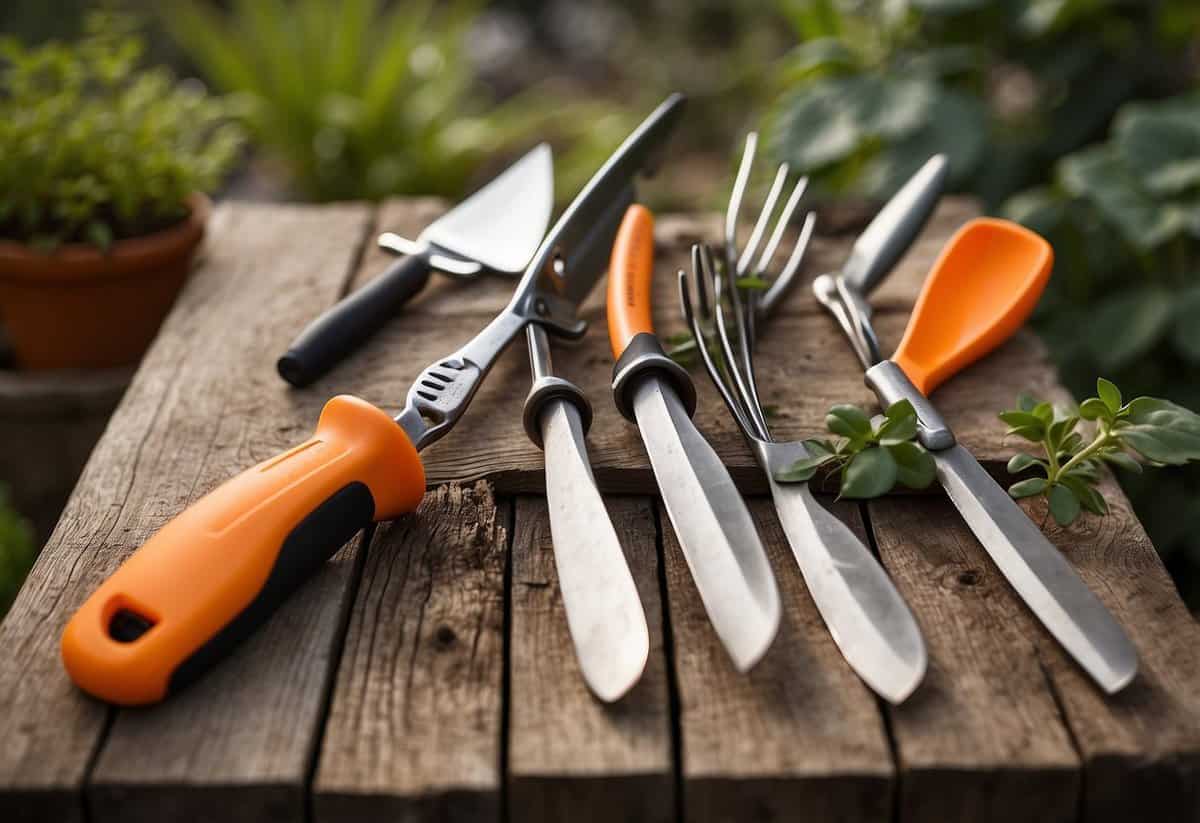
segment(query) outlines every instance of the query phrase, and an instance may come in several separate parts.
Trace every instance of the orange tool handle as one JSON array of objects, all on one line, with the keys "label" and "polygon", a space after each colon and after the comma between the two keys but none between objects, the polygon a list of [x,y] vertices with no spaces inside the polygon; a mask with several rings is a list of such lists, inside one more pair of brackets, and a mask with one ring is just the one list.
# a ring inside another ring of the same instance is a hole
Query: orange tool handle
[{"label": "orange tool handle", "polygon": [[259,626],[297,587],[365,525],[415,510],[424,493],[425,479],[419,455],[401,427],[383,411],[356,397],[338,396],[326,403],[313,438],[244,472],[212,491],[164,526],[120,566],[81,607],[66,626],[60,647],[68,674],[83,690],[112,703],[132,706],[156,702],[195,679]]},{"label": "orange tool handle", "polygon": [[607,318],[611,345],[614,359],[618,359],[635,336],[640,333],[653,334],[652,309],[653,258],[654,252],[653,229],[654,223],[651,211],[635,203],[628,208],[615,238],[610,263],[607,297]]}]

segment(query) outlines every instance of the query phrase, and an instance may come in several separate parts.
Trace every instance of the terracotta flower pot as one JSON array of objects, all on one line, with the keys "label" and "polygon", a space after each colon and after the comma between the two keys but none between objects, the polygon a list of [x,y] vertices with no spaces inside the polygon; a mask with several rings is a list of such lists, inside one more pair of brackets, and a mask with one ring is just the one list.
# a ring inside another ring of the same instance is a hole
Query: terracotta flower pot
[{"label": "terracotta flower pot", "polygon": [[107,252],[82,244],[67,245],[47,254],[13,242],[0,240],[0,318],[19,366],[26,369],[101,368],[135,363],[146,350],[187,277],[193,255],[202,239],[212,205],[206,196],[197,193],[189,198],[189,215],[183,221],[153,235],[117,241]]}]

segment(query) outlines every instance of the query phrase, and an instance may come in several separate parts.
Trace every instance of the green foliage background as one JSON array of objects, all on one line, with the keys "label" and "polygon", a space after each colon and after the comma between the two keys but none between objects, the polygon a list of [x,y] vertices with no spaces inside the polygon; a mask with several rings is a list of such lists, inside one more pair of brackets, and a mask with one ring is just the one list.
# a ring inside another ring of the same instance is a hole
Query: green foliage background
[{"label": "green foliage background", "polygon": [[13,37],[0,38],[0,236],[43,247],[82,240],[106,248],[113,240],[146,234],[181,219],[186,213],[185,200],[191,193],[215,189],[237,155],[242,139],[240,130],[228,121],[228,106],[193,83],[177,83],[165,68],[137,70],[145,45],[125,20],[102,14],[90,16],[85,35],[75,44],[52,43],[26,48]]}]

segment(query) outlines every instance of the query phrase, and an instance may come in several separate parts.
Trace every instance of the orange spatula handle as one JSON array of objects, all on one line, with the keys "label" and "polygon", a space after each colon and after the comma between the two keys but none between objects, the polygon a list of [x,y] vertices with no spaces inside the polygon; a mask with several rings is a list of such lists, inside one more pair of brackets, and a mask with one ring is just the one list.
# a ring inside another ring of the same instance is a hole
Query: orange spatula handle
[{"label": "orange spatula handle", "polygon": [[613,395],[617,408],[629,421],[634,421],[633,396],[637,385],[648,375],[671,385],[690,415],[694,412],[696,401],[695,388],[687,371],[666,354],[653,330],[652,311],[653,259],[654,250],[652,213],[642,205],[634,204],[628,208],[616,235],[610,261],[607,300],[607,313],[610,341],[614,357]]},{"label": "orange spatula handle", "polygon": [[133,705],[156,702],[195,679],[260,625],[299,586],[364,525],[414,510],[424,493],[424,474],[420,458],[402,429],[383,411],[357,398],[341,395],[326,403],[313,438],[248,470],[210,492],[163,527],[115,571],[71,618],[62,637],[61,652],[70,677],[84,690],[111,703]]},{"label": "orange spatula handle", "polygon": [[610,340],[614,358],[619,358],[634,337],[639,333],[653,334],[652,309],[653,255],[653,217],[650,211],[641,205],[635,204],[628,208],[620,226],[614,242],[610,265],[607,296],[607,317]]}]

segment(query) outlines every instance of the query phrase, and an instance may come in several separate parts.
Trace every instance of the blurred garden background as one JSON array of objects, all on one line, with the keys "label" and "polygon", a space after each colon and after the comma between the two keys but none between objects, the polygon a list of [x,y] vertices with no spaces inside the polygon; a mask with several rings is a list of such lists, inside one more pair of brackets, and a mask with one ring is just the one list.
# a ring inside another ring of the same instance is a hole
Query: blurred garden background
[{"label": "blurred garden background", "polygon": [[[1113,379],[1127,395],[1152,394],[1200,409],[1200,4],[1193,0],[778,0],[774,2],[687,0],[506,0],[500,2],[345,0],[178,0],[109,2],[7,0],[0,7],[4,80],[0,102],[0,234],[20,234],[20,189],[30,173],[30,134],[10,125],[29,88],[13,81],[107,37],[109,58],[133,82],[142,72],[167,70],[187,89],[208,91],[226,124],[223,147],[235,156],[217,188],[217,197],[322,201],[413,195],[461,196],[539,139],[554,143],[560,196],[572,194],[628,130],[669,90],[683,90],[693,99],[686,125],[651,199],[658,208],[720,209],[743,134],[759,127],[773,155],[812,175],[816,199],[864,204],[883,199],[932,152],[950,156],[952,191],[978,196],[987,212],[1018,219],[1047,236],[1056,247],[1058,265],[1034,322],[1075,395],[1089,395],[1098,375]],[[1122,474],[1121,480],[1190,606],[1200,609],[1200,470],[1167,468],[1146,475]],[[0,497],[0,614],[45,534]],[[79,237],[103,245],[107,230],[82,222]],[[11,500],[21,509],[21,477],[7,477]],[[119,22],[96,23],[96,10],[120,12]],[[44,99],[66,91],[34,89]],[[35,51],[56,40],[58,51]]]}]

